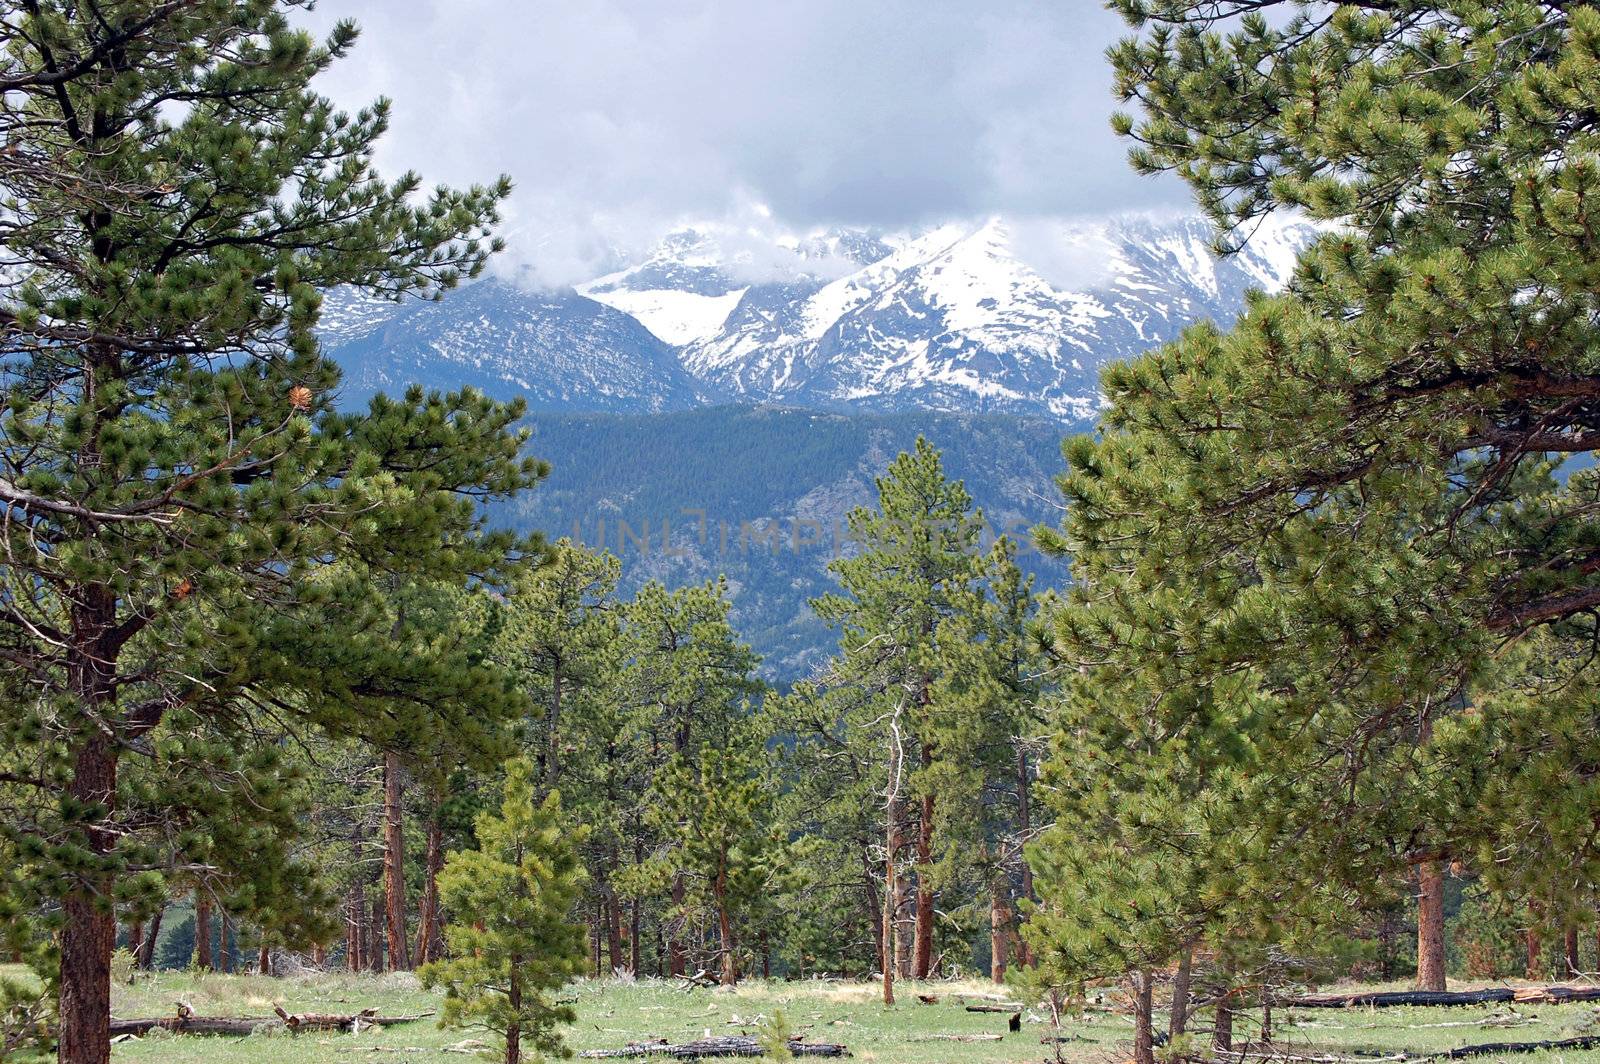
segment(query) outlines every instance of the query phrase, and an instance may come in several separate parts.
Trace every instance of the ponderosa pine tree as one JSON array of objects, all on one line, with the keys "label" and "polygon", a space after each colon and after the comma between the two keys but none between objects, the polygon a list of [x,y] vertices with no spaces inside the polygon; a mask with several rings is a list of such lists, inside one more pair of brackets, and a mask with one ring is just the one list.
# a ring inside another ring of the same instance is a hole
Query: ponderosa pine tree
[{"label": "ponderosa pine tree", "polygon": [[881,972],[885,971],[882,870],[884,833],[883,808],[888,776],[881,744],[861,742],[862,724],[878,718],[873,709],[881,704],[874,691],[833,684],[826,675],[819,681],[800,682],[785,696],[768,700],[775,731],[794,736],[794,742],[778,744],[782,784],[778,800],[778,819],[794,842],[789,851],[795,902],[786,919],[784,945],[795,971]]},{"label": "ponderosa pine tree", "polygon": [[771,889],[781,857],[781,842],[774,832],[770,773],[761,733],[748,725],[737,730],[731,743],[703,743],[697,754],[675,754],[655,780],[652,816],[668,847],[661,859],[676,873],[688,873],[691,890],[707,900],[717,925],[719,981],[731,986],[740,980],[740,933],[754,904]]},{"label": "ponderosa pine tree", "polygon": [[[1302,780],[1257,817],[1295,825],[1295,853],[1273,855],[1274,874],[1375,883],[1470,848],[1473,817],[1440,821],[1448,776],[1418,772],[1437,757],[1439,740],[1493,681],[1495,650],[1541,626],[1587,630],[1599,595],[1593,476],[1553,477],[1553,458],[1595,448],[1594,232],[1582,219],[1600,176],[1587,89],[1600,62],[1600,15],[1586,6],[1452,2],[1365,5],[1117,0],[1140,34],[1113,50],[1120,90],[1143,114],[1118,119],[1141,169],[1178,171],[1232,243],[1268,211],[1291,208],[1340,225],[1305,254],[1288,295],[1256,298],[1232,332],[1196,326],[1167,348],[1107,372],[1105,434],[1070,445],[1066,535],[1056,544],[1076,559],[1079,607],[1065,611],[1062,642],[1156,717],[1155,739],[1179,747],[1189,768],[1223,772],[1258,757],[1267,776]],[[1553,801],[1593,813],[1586,787],[1570,787]],[[1561,707],[1534,698],[1522,709],[1549,720]]]},{"label": "ponderosa pine tree", "polygon": [[[516,689],[516,677],[492,660],[492,651],[505,621],[506,608],[481,589],[412,580],[387,582],[387,597],[390,639],[416,657],[443,663],[435,675],[451,675],[450,686],[433,692],[413,687],[403,695],[407,701],[438,704],[435,718],[397,712],[393,715],[404,727],[382,738],[381,757],[384,891],[386,962],[390,970],[410,970],[421,958],[411,955],[407,914],[404,790],[408,781],[421,781],[426,792],[437,797],[429,817],[429,853],[424,868],[419,954],[439,951],[439,918],[435,877],[443,859],[439,803],[450,771],[464,767],[486,768],[499,763],[510,747],[511,732],[498,726],[513,721],[527,711],[524,693]],[[456,676],[477,676],[482,681],[464,691]]]},{"label": "ponderosa pine tree", "polygon": [[[616,696],[630,712],[626,745],[608,771],[614,788],[606,797],[617,813],[609,823],[625,830],[610,842],[614,851],[604,857],[606,868],[618,870],[637,859],[657,839],[637,798],[641,788],[653,796],[661,792],[653,785],[673,759],[689,759],[704,743],[730,749],[746,729],[752,703],[765,693],[766,687],[756,674],[759,658],[736,634],[729,621],[730,604],[725,580],[669,590],[654,581],[643,586],[624,611],[625,663],[617,678]],[[684,974],[688,957],[687,931],[690,921],[687,873],[682,867],[668,870],[670,899],[667,974]],[[612,922],[621,915],[615,890],[608,900]],[[627,853],[629,839],[642,844]]]},{"label": "ponderosa pine tree", "polygon": [[554,544],[546,562],[519,577],[508,599],[508,619],[495,650],[496,659],[514,671],[533,707],[524,741],[539,767],[541,786],[547,791],[559,785],[566,756],[582,742],[594,716],[613,692],[622,653],[620,645],[621,609],[615,597],[621,567],[615,556],[594,553],[565,539]]},{"label": "ponderosa pine tree", "polygon": [[[0,282],[0,491],[6,552],[0,571],[0,653],[7,663],[0,744],[33,768],[6,778],[33,813],[6,822],[25,863],[5,880],[27,892],[13,909],[31,913],[46,898],[60,921],[60,1060],[74,1064],[105,1062],[114,902],[160,878],[128,812],[131,786],[148,789],[135,803],[167,824],[185,813],[178,779],[206,794],[252,794],[251,813],[270,823],[273,767],[251,721],[258,711],[360,736],[384,715],[364,710],[379,687],[403,699],[414,664],[363,633],[376,597],[359,576],[331,582],[311,578],[330,558],[357,558],[378,569],[453,577],[495,571],[516,548],[510,537],[482,535],[478,499],[506,495],[534,483],[541,469],[520,454],[519,411],[472,394],[376,399],[364,415],[334,412],[338,370],[317,353],[318,292],[342,284],[385,296],[437,292],[482,268],[505,184],[419,196],[416,176],[384,183],[372,170],[373,148],[388,123],[385,104],[345,116],[309,88],[313,78],[350,49],[356,30],[343,22],[321,46],[287,22],[295,0],[29,0],[0,24],[0,185],[5,203],[0,232],[10,266]],[[279,897],[296,886],[254,852],[231,870]],[[435,707],[408,702],[408,712],[431,718]],[[210,837],[195,823],[183,839]]]},{"label": "ponderosa pine tree", "polygon": [[546,563],[519,576],[507,599],[507,620],[494,649],[495,660],[512,671],[529,704],[518,739],[537,768],[539,786],[545,793],[559,784],[566,807],[580,822],[592,825],[582,849],[590,895],[584,910],[599,913],[595,928],[597,944],[602,932],[611,949],[610,968],[633,968],[633,955],[624,956],[622,937],[623,901],[617,890],[617,877],[633,857],[641,808],[637,783],[630,781],[631,750],[637,740],[633,714],[619,689],[619,673],[625,653],[622,632],[623,605],[615,595],[620,569],[617,559],[564,539],[553,545]]},{"label": "ponderosa pine tree", "polygon": [[918,784],[940,797],[943,806],[935,821],[935,879],[940,885],[971,878],[990,925],[990,973],[995,982],[1003,982],[1017,934],[1017,899],[1031,900],[1033,882],[1023,849],[1034,837],[1032,796],[1038,739],[1044,732],[1042,699],[1051,665],[1041,651],[1041,634],[1034,630],[1036,606],[1031,580],[1016,563],[1017,545],[1001,536],[987,552],[972,558],[975,579],[952,598],[953,613],[938,631],[940,667],[931,704],[929,729],[940,755]]},{"label": "ponderosa pine tree", "polygon": [[[914,928],[903,974],[925,979],[931,968],[935,906],[933,876],[936,799],[926,780],[937,756],[933,700],[940,672],[938,633],[973,580],[982,522],[962,484],[947,479],[937,449],[920,437],[913,451],[900,454],[878,481],[879,507],[853,510],[847,522],[857,552],[829,565],[843,591],[816,599],[812,607],[821,619],[840,630],[840,651],[824,686],[854,690],[866,697],[848,699],[865,715],[854,722],[851,741],[871,743],[885,751],[883,955],[884,1000],[892,1004],[897,942],[908,945],[897,929],[910,887],[907,864],[917,870]],[[907,828],[916,826],[911,862],[905,861]]]},{"label": "ponderosa pine tree", "polygon": [[551,1000],[550,995],[583,970],[582,928],[571,918],[583,877],[575,846],[582,833],[563,820],[559,795],[553,792],[540,802],[535,796],[535,768],[525,757],[508,762],[499,811],[481,815],[476,826],[478,848],[450,854],[440,878],[441,900],[451,919],[444,929],[450,956],[422,968],[423,984],[446,989],[440,1026],[485,1028],[503,1037],[505,1064],[517,1064],[529,1050],[540,1060],[564,1049],[558,1027],[577,1017],[571,1006]]}]

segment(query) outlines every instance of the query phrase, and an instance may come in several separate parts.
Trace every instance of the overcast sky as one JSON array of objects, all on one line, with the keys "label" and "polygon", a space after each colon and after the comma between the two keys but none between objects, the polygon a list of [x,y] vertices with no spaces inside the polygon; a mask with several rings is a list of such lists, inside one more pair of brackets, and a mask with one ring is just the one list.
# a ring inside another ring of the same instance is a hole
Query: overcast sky
[{"label": "overcast sky", "polygon": [[1080,216],[1187,204],[1176,181],[1141,178],[1130,172],[1107,120],[1115,104],[1103,52],[1124,27],[1094,0],[323,0],[310,22],[321,31],[338,18],[353,17],[364,31],[356,52],[327,75],[321,90],[351,108],[382,94],[395,100],[395,122],[381,160],[387,170],[416,169],[430,182],[464,183],[510,173],[517,185],[509,228],[514,258],[555,284],[591,276],[613,248],[644,248],[673,226],[695,221],[736,221],[803,231],[835,223],[898,227],[995,214],[1017,217]]}]

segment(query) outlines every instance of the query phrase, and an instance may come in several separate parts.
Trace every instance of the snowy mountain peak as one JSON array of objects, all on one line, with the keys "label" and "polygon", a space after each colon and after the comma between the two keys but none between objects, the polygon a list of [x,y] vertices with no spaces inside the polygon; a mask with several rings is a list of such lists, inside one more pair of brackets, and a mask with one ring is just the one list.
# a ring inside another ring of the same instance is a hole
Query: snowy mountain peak
[{"label": "snowy mountain peak", "polygon": [[1290,280],[1297,254],[1317,231],[1293,220],[1261,226],[1244,250],[1219,260],[1211,251],[1211,230],[1201,219],[1128,216],[1099,220],[985,218],[903,233],[837,228],[800,235],[722,225],[677,230],[633,262],[563,293],[527,294],[501,282],[454,295],[441,308],[395,314],[394,305],[330,300],[324,337],[368,362],[398,342],[414,351],[405,360],[418,367],[427,353],[512,385],[525,380],[547,408],[618,409],[636,401],[657,409],[731,399],[835,409],[1001,411],[1085,422],[1100,410],[1098,375],[1103,364],[1142,353],[1198,319],[1232,322],[1250,288],[1278,289]]}]

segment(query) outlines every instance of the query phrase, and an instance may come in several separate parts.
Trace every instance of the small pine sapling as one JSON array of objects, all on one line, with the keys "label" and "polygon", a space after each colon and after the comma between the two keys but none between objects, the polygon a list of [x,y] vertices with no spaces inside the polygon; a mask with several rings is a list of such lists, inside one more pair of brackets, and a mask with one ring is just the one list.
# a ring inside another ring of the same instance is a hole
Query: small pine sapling
[{"label": "small pine sapling", "polygon": [[524,757],[509,762],[499,812],[480,815],[475,828],[479,849],[450,854],[439,877],[440,900],[451,919],[443,929],[450,956],[425,966],[420,973],[425,985],[446,990],[440,1026],[484,1028],[503,1036],[505,1064],[519,1064],[525,1048],[538,1055],[568,1056],[557,1027],[576,1018],[572,1007],[553,1002],[548,995],[581,971],[584,963],[583,932],[570,915],[582,885],[574,832],[562,822],[559,796],[553,793],[542,802],[534,800],[534,766]]}]

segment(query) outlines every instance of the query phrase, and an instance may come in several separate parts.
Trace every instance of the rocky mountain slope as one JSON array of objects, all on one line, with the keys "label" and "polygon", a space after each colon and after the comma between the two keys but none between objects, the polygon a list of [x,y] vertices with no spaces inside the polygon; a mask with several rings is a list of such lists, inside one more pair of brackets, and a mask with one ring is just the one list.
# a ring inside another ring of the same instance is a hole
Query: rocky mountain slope
[{"label": "rocky mountain slope", "polygon": [[1002,412],[1086,423],[1098,412],[1098,370],[1169,339],[1185,324],[1206,318],[1228,323],[1240,312],[1248,288],[1277,288],[1288,280],[1296,251],[1314,235],[1309,226],[1291,223],[1264,227],[1239,254],[1218,260],[1209,252],[1209,231],[1199,219],[1135,217],[1094,222],[1017,225],[998,218],[901,235],[843,230],[794,239],[709,227],[676,232],[637,262],[566,291],[526,291],[504,280],[483,281],[434,304],[393,305],[335,296],[327,308],[328,346],[348,370],[350,393],[358,396],[413,380],[523,395],[538,410],[662,411],[733,400],[836,410]]}]

